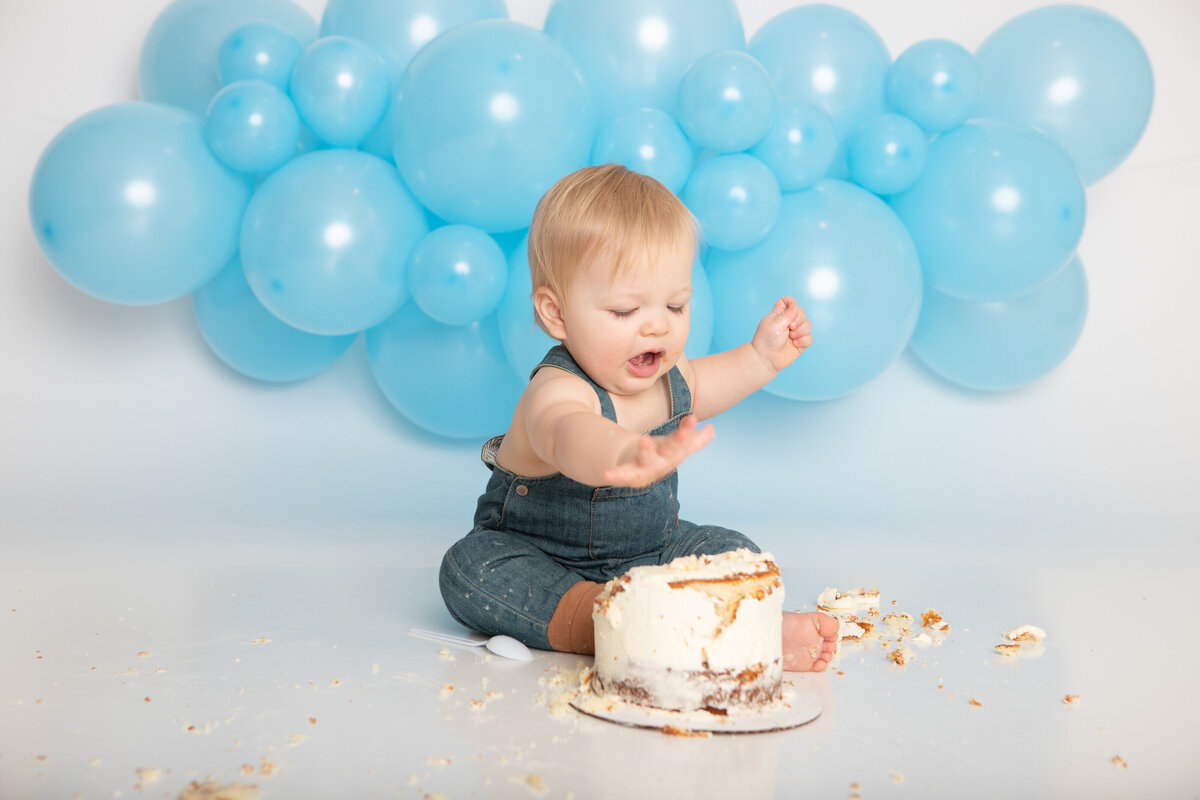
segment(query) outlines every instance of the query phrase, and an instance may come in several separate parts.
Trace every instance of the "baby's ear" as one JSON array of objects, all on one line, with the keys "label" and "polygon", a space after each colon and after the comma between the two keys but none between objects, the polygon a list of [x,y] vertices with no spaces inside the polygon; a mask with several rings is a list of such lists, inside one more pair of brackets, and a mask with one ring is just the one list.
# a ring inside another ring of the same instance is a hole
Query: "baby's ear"
[{"label": "baby's ear", "polygon": [[556,293],[549,286],[543,286],[536,289],[533,294],[533,302],[535,317],[543,329],[553,338],[564,341],[566,334],[562,306]]}]

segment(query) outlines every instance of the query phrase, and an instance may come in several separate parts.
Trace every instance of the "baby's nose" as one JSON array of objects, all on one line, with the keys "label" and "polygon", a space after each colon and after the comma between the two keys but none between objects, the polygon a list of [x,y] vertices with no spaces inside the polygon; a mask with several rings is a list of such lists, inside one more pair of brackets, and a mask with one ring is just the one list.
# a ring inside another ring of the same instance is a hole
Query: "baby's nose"
[{"label": "baby's nose", "polygon": [[666,315],[661,313],[652,315],[646,319],[642,331],[644,335],[661,335],[666,333],[670,328],[670,323]]}]

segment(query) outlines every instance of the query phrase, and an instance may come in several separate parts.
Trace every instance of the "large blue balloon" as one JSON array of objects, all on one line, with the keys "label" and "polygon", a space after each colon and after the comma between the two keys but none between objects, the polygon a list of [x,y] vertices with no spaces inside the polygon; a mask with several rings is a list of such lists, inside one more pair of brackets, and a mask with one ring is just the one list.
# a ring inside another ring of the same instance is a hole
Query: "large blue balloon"
[{"label": "large blue balloon", "polygon": [[301,123],[296,110],[288,96],[271,84],[258,80],[247,80],[228,84],[213,97],[205,116],[204,131],[207,142],[219,159],[229,167],[239,172],[256,173],[274,170],[296,155],[301,133]]},{"label": "large blue balloon", "polygon": [[768,166],[776,177],[783,191],[795,191],[810,187],[827,174],[838,151],[838,136],[831,118],[821,107],[800,97],[784,96],[778,98],[772,124],[763,138],[748,152]]},{"label": "large blue balloon", "polygon": [[384,60],[366,44],[346,36],[335,35],[320,38],[311,44],[296,63],[289,82],[289,92],[304,123],[323,141],[336,147],[354,147],[375,129],[383,119],[391,99],[391,86]]},{"label": "large blue balloon", "polygon": [[748,154],[738,153],[707,158],[696,167],[685,188],[682,198],[699,222],[703,239],[707,245],[726,250],[741,250],[762,241],[775,225],[778,217],[781,194],[777,180],[764,164]]},{"label": "large blue balloon", "polygon": [[220,163],[207,146],[199,118],[175,107],[138,102],[112,105],[87,113],[60,131],[43,152],[32,176],[29,203],[31,221],[37,242],[56,270],[77,288],[102,299],[117,303],[146,304],[171,300],[187,294],[212,278],[237,252],[239,226],[250,194],[247,182]]},{"label": "large blue balloon", "polygon": [[251,22],[272,22],[284,29],[302,46],[306,46],[316,37],[317,25],[304,9],[289,0],[174,0],[159,14],[143,41],[138,68],[138,84],[142,100],[176,105],[202,116],[213,96],[220,88],[219,55],[226,38],[236,29]]},{"label": "large blue balloon", "polygon": [[[863,121],[884,112],[885,80],[891,61],[886,45],[870,25],[852,12],[830,5],[812,4],[791,8],[772,18],[751,38],[749,51],[768,71],[780,96],[798,96],[815,102],[830,114],[840,138],[844,138]],[[834,176],[844,175],[844,164],[840,157],[834,165]]]},{"label": "large blue balloon", "polygon": [[1036,131],[999,122],[974,120],[943,134],[932,142],[923,174],[911,188],[888,199],[907,226],[919,251],[927,285],[965,299],[984,301],[1005,299],[1026,293],[1054,275],[1074,253],[1082,235],[1085,216],[1085,191],[1069,157],[1058,145]]},{"label": "large blue balloon", "polygon": [[976,390],[1001,391],[1023,387],[1052,371],[1068,356],[1082,332],[1088,305],[1087,279],[1077,256],[1052,279],[1029,293],[1006,301],[981,303],[964,300],[927,288],[917,327],[909,344],[913,353],[934,371],[951,382]]},{"label": "large blue balloon", "polygon": [[223,85],[245,80],[263,80],[286,93],[292,69],[304,50],[297,40],[281,26],[268,22],[254,22],[235,28],[223,41],[218,54],[218,64],[220,80]]},{"label": "large blue balloon", "polygon": [[644,107],[673,111],[683,75],[699,57],[717,50],[745,50],[745,38],[739,12],[732,0],[553,0],[543,26],[547,34],[561,42],[573,56],[594,93],[601,121]]},{"label": "large blue balloon", "polygon": [[712,251],[706,261],[715,303],[715,346],[724,350],[750,341],[758,324],[779,296],[794,296],[812,321],[813,345],[765,388],[770,393],[796,400],[825,400],[848,394],[880,375],[904,349],[915,326],[920,306],[922,282],[916,251],[903,224],[881,199],[853,184],[827,179],[804,191],[784,195],[778,224],[767,239],[753,248],[737,252]]},{"label": "large blue balloon", "polygon": [[345,150],[324,150],[300,156],[269,176],[259,188],[247,208],[241,236],[241,255],[249,283],[261,302],[284,322],[313,334],[338,335],[360,331],[387,318],[406,300],[405,269],[412,249],[427,232],[424,214],[402,183],[394,167],[369,154]]},{"label": "large blue balloon", "polygon": [[504,352],[516,375],[523,381],[528,380],[532,371],[551,347],[558,343],[536,324],[532,303],[532,284],[528,259],[528,236],[524,235],[509,257],[509,268],[507,286],[496,316],[499,327],[499,334]]},{"label": "large blue balloon", "polygon": [[681,194],[692,168],[693,158],[692,147],[682,129],[670,115],[659,109],[645,108],[629,112],[613,118],[599,128],[593,146],[591,161],[593,165],[615,163],[657,179],[675,194]]},{"label": "large blue balloon", "polygon": [[1092,184],[1116,168],[1135,146],[1147,124],[1153,101],[1153,77],[1150,62],[1140,42],[1119,20],[1099,10],[1077,5],[1059,5],[1034,9],[1006,23],[989,36],[975,53],[982,73],[982,92],[974,115],[998,119],[1039,129],[1063,146],[1072,158],[1085,184]]},{"label": "large blue balloon", "polygon": [[595,128],[591,96],[570,56],[558,43],[533,28],[507,20],[486,20],[463,25],[435,39],[413,59],[400,85],[391,114],[396,163],[413,193],[434,213],[447,221],[473,225],[491,233],[527,228],[537,201],[560,177],[588,165]]},{"label": "large blue balloon", "polygon": [[957,43],[942,39],[930,39],[916,43],[904,51],[890,68],[887,77],[886,97],[889,106],[899,114],[907,117],[929,134],[952,129],[966,120],[977,102],[980,89],[980,70],[972,54]]},{"label": "large blue balloon", "polygon": [[689,139],[698,147],[720,153],[732,153],[746,150],[763,138],[772,124],[776,98],[775,89],[764,67],[743,50],[721,50],[702,56],[685,73],[680,85],[676,116]]},{"label": "large blue balloon", "polygon": [[235,258],[225,269],[193,295],[193,311],[203,338],[217,356],[234,370],[255,379],[272,382],[287,382],[301,380],[317,374],[335,362],[353,343],[357,334],[329,337],[303,332],[284,323],[268,311],[255,297],[246,280],[240,259]]},{"label": "large blue balloon", "polygon": [[384,323],[367,331],[366,340],[371,369],[378,384],[389,401],[408,419],[420,427],[438,435],[454,438],[478,439],[507,430],[517,402],[526,382],[515,375],[501,347],[495,316],[468,325],[450,326],[436,322],[425,315],[412,303],[408,303]]},{"label": "large blue balloon", "polygon": [[477,321],[493,313],[503,297],[508,277],[508,265],[501,248],[493,238],[476,228],[463,225],[446,225],[430,232],[414,248],[408,267],[408,286],[415,302],[430,317],[445,324],[458,325]]}]

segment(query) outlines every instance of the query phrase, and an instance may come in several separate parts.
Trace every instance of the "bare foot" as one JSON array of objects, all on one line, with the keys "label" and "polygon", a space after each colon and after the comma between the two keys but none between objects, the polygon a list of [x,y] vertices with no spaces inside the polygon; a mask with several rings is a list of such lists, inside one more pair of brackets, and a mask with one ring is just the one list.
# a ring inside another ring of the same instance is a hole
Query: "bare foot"
[{"label": "bare foot", "polygon": [[836,618],[822,612],[810,612],[804,613],[784,611],[782,620],[783,670],[788,671],[809,671],[818,672],[827,668],[834,654],[837,645],[839,624]]}]

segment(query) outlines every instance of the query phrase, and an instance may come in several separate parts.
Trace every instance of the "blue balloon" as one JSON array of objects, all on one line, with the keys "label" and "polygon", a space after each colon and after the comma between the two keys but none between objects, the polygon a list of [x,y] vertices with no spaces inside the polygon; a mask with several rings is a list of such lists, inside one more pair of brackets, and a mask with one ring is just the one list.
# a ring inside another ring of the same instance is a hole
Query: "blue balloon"
[{"label": "blue balloon", "polygon": [[855,391],[882,373],[904,349],[916,324],[921,301],[922,281],[916,251],[905,227],[881,199],[853,184],[827,179],[804,191],[784,195],[779,222],[765,242],[741,252],[711,251],[707,263],[715,304],[715,347],[724,350],[751,340],[759,322],[780,296],[794,296],[812,322],[813,344],[766,387],[766,391],[785,398],[814,401],[835,398]]},{"label": "blue balloon", "polygon": [[778,180],[782,191],[795,191],[812,186],[828,172],[838,151],[838,136],[831,117],[818,105],[802,98],[793,96],[780,96],[777,101],[772,123],[763,139],[750,149],[749,153],[767,165]]},{"label": "blue balloon", "polygon": [[595,128],[591,97],[570,56],[558,43],[533,28],[507,20],[483,20],[456,28],[435,39],[411,61],[393,104],[392,124],[396,162],[409,188],[431,211],[447,221],[473,225],[490,233],[527,228],[537,201],[559,178],[588,164]]},{"label": "blue balloon", "polygon": [[929,39],[914,44],[902,53],[888,71],[886,89],[887,103],[894,111],[912,120],[926,133],[938,133],[957,126],[966,120],[975,106],[980,92],[980,69],[971,53],[957,43],[942,39]]},{"label": "blue balloon", "polygon": [[710,354],[712,347],[714,320],[714,305],[712,289],[708,276],[698,254],[694,261],[691,274],[692,294],[689,301],[690,311],[690,325],[689,334],[684,350],[687,359],[694,359]]},{"label": "blue balloon", "polygon": [[198,117],[175,107],[137,102],[103,107],[78,118],[58,133],[42,153],[32,176],[29,201],[31,224],[40,248],[58,272],[78,289],[110,302],[130,304],[158,303],[186,295],[212,278],[237,252],[238,232],[250,193],[246,180],[227,169],[208,149]]},{"label": "blue balloon", "polygon": [[431,231],[414,248],[408,264],[408,287],[417,305],[430,317],[445,324],[458,325],[477,321],[493,313],[502,299],[508,279],[508,266],[504,255],[496,241],[479,229],[464,225],[448,225]]},{"label": "blue balloon", "polygon": [[384,60],[366,44],[344,36],[326,36],[315,41],[307,48],[294,67],[289,85],[289,92],[304,123],[323,141],[337,147],[354,147],[377,127],[384,117],[391,99],[391,88]]},{"label": "blue balloon", "polygon": [[297,147],[301,134],[301,123],[290,98],[272,85],[256,79],[232,83],[220,90],[210,103],[204,122],[205,137],[214,154],[226,165],[237,172],[254,173],[274,170],[297,154]]},{"label": "blue balloon", "polygon": [[776,100],[775,89],[767,72],[753,57],[741,50],[723,50],[704,55],[693,63],[681,80],[675,115],[690,140],[699,147],[719,153],[732,153],[746,150],[762,139],[772,125]]},{"label": "blue balloon", "polygon": [[1075,257],[1053,278],[1027,294],[1004,301],[980,303],[964,300],[927,288],[917,326],[910,342],[911,351],[933,371],[951,382],[972,389],[987,391],[1007,391],[1028,385],[1055,369],[1072,351],[1083,329],[1088,303],[1086,278],[1079,258]]},{"label": "blue balloon", "polygon": [[528,235],[526,234],[510,254],[508,278],[505,292],[496,315],[503,350],[516,375],[523,381],[527,381],[533,370],[550,348],[559,343],[537,326],[532,304],[532,283],[528,259]]},{"label": "blue balloon", "polygon": [[746,154],[732,154],[712,157],[697,165],[685,188],[682,199],[700,223],[702,238],[711,247],[727,250],[741,250],[762,241],[770,232],[775,224],[779,213],[781,193],[777,180],[768,168],[754,157]]},{"label": "blue balloon", "polygon": [[365,332],[370,365],[377,383],[389,401],[411,422],[432,433],[451,438],[480,439],[507,429],[525,383],[515,375],[502,349],[494,316],[467,325],[447,326],[431,319],[409,302],[384,323]]},{"label": "blue balloon", "polygon": [[544,32],[562,43],[575,59],[594,94],[601,121],[644,107],[674,110],[682,76],[699,57],[717,50],[745,50],[745,37],[738,9],[732,0],[609,0],[601,3],[594,0],[553,0],[545,19]]},{"label": "blue balloon", "polygon": [[173,0],[158,16],[144,39],[138,64],[138,83],[141,100],[175,105],[202,116],[213,96],[221,87],[218,59],[223,43],[235,29],[252,22],[272,22],[280,26],[302,46],[307,46],[316,36],[317,24],[305,10],[290,0]]},{"label": "blue balloon", "polygon": [[[768,70],[779,95],[799,96],[820,105],[832,118],[839,138],[843,139],[862,122],[884,112],[885,80],[891,61],[886,45],[870,25],[852,12],[831,5],[813,4],[791,8],[770,19],[750,40],[749,52]],[[842,153],[835,160],[832,174],[839,177],[846,172]]]},{"label": "blue balloon", "polygon": [[884,114],[862,123],[851,135],[847,143],[847,165],[851,181],[878,195],[889,195],[908,189],[920,176],[927,158],[927,145],[925,135],[914,122],[905,117],[893,114]]},{"label": "blue balloon", "polygon": [[281,26],[270,22],[253,22],[234,29],[222,42],[218,55],[218,66],[221,83],[225,85],[244,80],[261,80],[286,93],[292,69],[304,50],[297,39]]},{"label": "blue balloon", "polygon": [[284,323],[268,311],[257,299],[247,283],[240,259],[235,258],[225,269],[192,296],[194,314],[202,336],[214,353],[231,368],[250,377],[267,382],[288,382],[302,380],[317,374],[333,364],[354,342],[356,334],[329,337],[303,332]]},{"label": "blue balloon", "polygon": [[1026,293],[1057,273],[1074,253],[1082,235],[1085,216],[1085,191],[1069,157],[1058,145],[1036,131],[993,121],[973,120],[940,136],[930,144],[926,166],[917,182],[909,189],[888,199],[907,226],[919,250],[926,283],[933,288],[964,299],[980,301],[1002,300]]},{"label": "blue balloon", "polygon": [[975,55],[981,70],[983,89],[974,116],[993,118],[1038,129],[1060,144],[1070,155],[1084,183],[1090,185],[1115,169],[1131,152],[1147,125],[1153,101],[1153,74],[1147,54],[1137,38],[1117,19],[1099,10],[1077,5],[1058,5],[1035,9],[1019,16],[997,29],[978,49]]},{"label": "blue balloon", "polygon": [[617,116],[601,126],[597,132],[591,155],[591,165],[616,163],[656,179],[677,195],[681,193],[691,172],[693,160],[692,147],[681,128],[669,114],[659,109],[643,108]]},{"label": "blue balloon", "polygon": [[428,232],[424,214],[391,165],[369,154],[346,150],[323,150],[298,157],[270,175],[258,189],[247,208],[241,234],[241,255],[249,284],[260,301],[283,321],[309,333],[343,336],[382,322],[408,298],[404,272],[413,247]]}]

